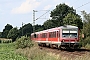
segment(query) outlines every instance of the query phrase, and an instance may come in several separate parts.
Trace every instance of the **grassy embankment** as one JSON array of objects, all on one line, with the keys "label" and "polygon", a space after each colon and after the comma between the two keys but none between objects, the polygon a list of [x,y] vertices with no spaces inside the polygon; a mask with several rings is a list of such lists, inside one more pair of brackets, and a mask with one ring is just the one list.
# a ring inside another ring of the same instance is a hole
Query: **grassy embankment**
[{"label": "grassy embankment", "polygon": [[[17,52],[19,54],[23,54],[23,55],[28,57],[28,60],[90,60],[90,55],[89,51],[87,52],[86,53],[86,54],[79,56],[78,55],[74,58],[73,59],[70,54],[70,56],[65,56],[67,55],[63,56],[61,54],[57,55],[55,53],[49,52],[44,51],[46,50],[40,49],[39,48],[35,42],[34,41],[34,46],[30,48],[21,49],[17,49],[16,53]],[[63,51],[62,50],[62,52],[63,52]]]},{"label": "grassy embankment", "polygon": [[[1,43],[0,46],[0,60],[71,60],[73,59],[69,57],[71,56],[66,57],[65,55],[64,57],[60,55],[54,55],[56,54],[49,52],[51,53],[48,53],[45,51],[41,49],[39,49],[38,45],[34,42],[33,41],[34,46],[30,48],[26,48],[22,49],[21,48],[17,49],[15,47],[15,43]],[[73,60],[90,60],[90,54],[88,51],[88,53],[82,56],[78,56]],[[88,44],[87,48],[89,46]],[[25,58],[25,56],[26,56],[26,57]]]},{"label": "grassy embankment", "polygon": [[18,55],[22,54],[20,55],[24,54],[22,55],[27,56],[28,60],[56,60],[56,57],[52,56],[51,57],[48,53],[47,55],[47,52],[43,51],[45,50],[39,49],[38,45],[34,42],[33,41],[34,46],[30,48],[26,48],[22,49],[20,48],[16,50],[16,53],[20,54]]}]

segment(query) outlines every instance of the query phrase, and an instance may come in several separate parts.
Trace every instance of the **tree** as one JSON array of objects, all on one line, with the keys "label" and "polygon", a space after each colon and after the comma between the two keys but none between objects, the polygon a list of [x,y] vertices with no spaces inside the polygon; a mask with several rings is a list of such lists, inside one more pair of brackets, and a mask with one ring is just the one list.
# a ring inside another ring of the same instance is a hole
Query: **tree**
[{"label": "tree", "polygon": [[68,13],[68,15],[64,17],[66,18],[63,19],[63,24],[66,25],[72,25],[80,27],[78,28],[81,29],[82,29],[83,23],[82,22],[82,18],[81,20],[80,16],[77,15],[72,13]]},{"label": "tree", "polygon": [[7,36],[7,38],[9,38],[13,40],[11,41],[15,41],[18,36],[18,31],[17,27],[13,28],[9,31],[9,32]]},{"label": "tree", "polygon": [[88,14],[84,11],[82,11],[83,17],[84,18],[83,23],[83,32],[85,36],[86,37],[90,36],[90,13]]},{"label": "tree", "polygon": [[82,32],[84,35],[83,42],[81,42],[85,45],[84,46],[88,44],[90,44],[90,12],[89,14],[84,11],[82,11],[83,19],[83,28]]},{"label": "tree", "polygon": [[0,39],[2,36],[2,32],[0,32]]},{"label": "tree", "polygon": [[33,32],[33,28],[31,24],[29,23],[27,24],[26,24],[19,29],[19,36],[26,36],[24,35],[31,36],[29,35]]},{"label": "tree", "polygon": [[49,15],[53,18],[51,19],[56,21],[53,21],[54,24],[54,22],[58,25],[57,26],[65,25],[63,23],[63,17],[64,19],[66,15],[67,16],[68,13],[71,13],[76,14],[76,11],[72,8],[74,7],[69,7],[68,5],[64,4],[61,4],[57,5],[55,9],[52,11],[51,10],[51,15]]},{"label": "tree", "polygon": [[42,25],[40,25],[36,24],[35,27],[35,32],[44,30],[44,26]]},{"label": "tree", "polygon": [[8,24],[7,24],[3,30],[2,35],[3,38],[7,38],[8,32],[13,28],[12,25]]},{"label": "tree", "polygon": [[45,29],[49,29],[55,27],[56,26],[55,23],[52,22],[52,20],[48,20],[43,23],[45,24],[43,24]]}]

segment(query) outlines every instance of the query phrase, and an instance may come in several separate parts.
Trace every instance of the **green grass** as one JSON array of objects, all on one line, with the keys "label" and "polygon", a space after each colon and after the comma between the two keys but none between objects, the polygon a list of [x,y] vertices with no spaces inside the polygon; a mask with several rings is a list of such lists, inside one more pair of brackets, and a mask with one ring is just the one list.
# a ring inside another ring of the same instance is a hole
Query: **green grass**
[{"label": "green grass", "polygon": [[13,43],[4,43],[0,44],[0,60],[27,60],[27,58],[23,56],[19,55],[15,53],[15,44]]}]

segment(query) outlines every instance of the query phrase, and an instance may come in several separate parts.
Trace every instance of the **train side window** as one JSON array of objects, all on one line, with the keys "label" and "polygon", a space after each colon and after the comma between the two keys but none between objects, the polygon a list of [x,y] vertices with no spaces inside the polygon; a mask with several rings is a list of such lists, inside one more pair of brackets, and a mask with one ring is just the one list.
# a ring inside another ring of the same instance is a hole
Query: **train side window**
[{"label": "train side window", "polygon": [[57,37],[60,37],[60,33],[61,32],[57,31]]},{"label": "train side window", "polygon": [[60,31],[58,31],[58,34],[60,38]]},{"label": "train side window", "polygon": [[55,38],[56,36],[56,32],[51,32],[51,38]]},{"label": "train side window", "polygon": [[50,31],[49,36],[51,39],[51,33]]},{"label": "train side window", "polygon": [[58,36],[58,30],[57,32],[57,38]]},{"label": "train side window", "polygon": [[56,36],[56,32],[53,32],[53,38],[57,37]]},{"label": "train side window", "polygon": [[54,32],[52,32],[52,39],[54,36]]},{"label": "train side window", "polygon": [[55,32],[53,32],[52,36],[53,34],[53,39],[55,36]]},{"label": "train side window", "polygon": [[36,38],[38,38],[38,34],[36,34]]},{"label": "train side window", "polygon": [[51,33],[51,39],[52,37],[52,31]]},{"label": "train side window", "polygon": [[47,33],[45,33],[45,38],[47,38]]},{"label": "train side window", "polygon": [[55,36],[55,32],[53,32],[53,39]]},{"label": "train side window", "polygon": [[40,38],[42,38],[42,34],[40,34]]}]

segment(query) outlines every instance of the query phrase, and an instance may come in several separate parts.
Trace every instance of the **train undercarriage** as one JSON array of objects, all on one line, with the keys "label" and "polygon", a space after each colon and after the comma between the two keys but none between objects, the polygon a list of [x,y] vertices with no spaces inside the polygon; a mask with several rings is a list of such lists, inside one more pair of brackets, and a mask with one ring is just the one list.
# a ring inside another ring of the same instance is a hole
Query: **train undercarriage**
[{"label": "train undercarriage", "polygon": [[54,48],[61,49],[80,49],[80,47],[79,43],[63,43],[59,44],[61,43],[54,44],[56,43],[51,44],[53,43],[38,43],[39,46],[46,47]]}]

